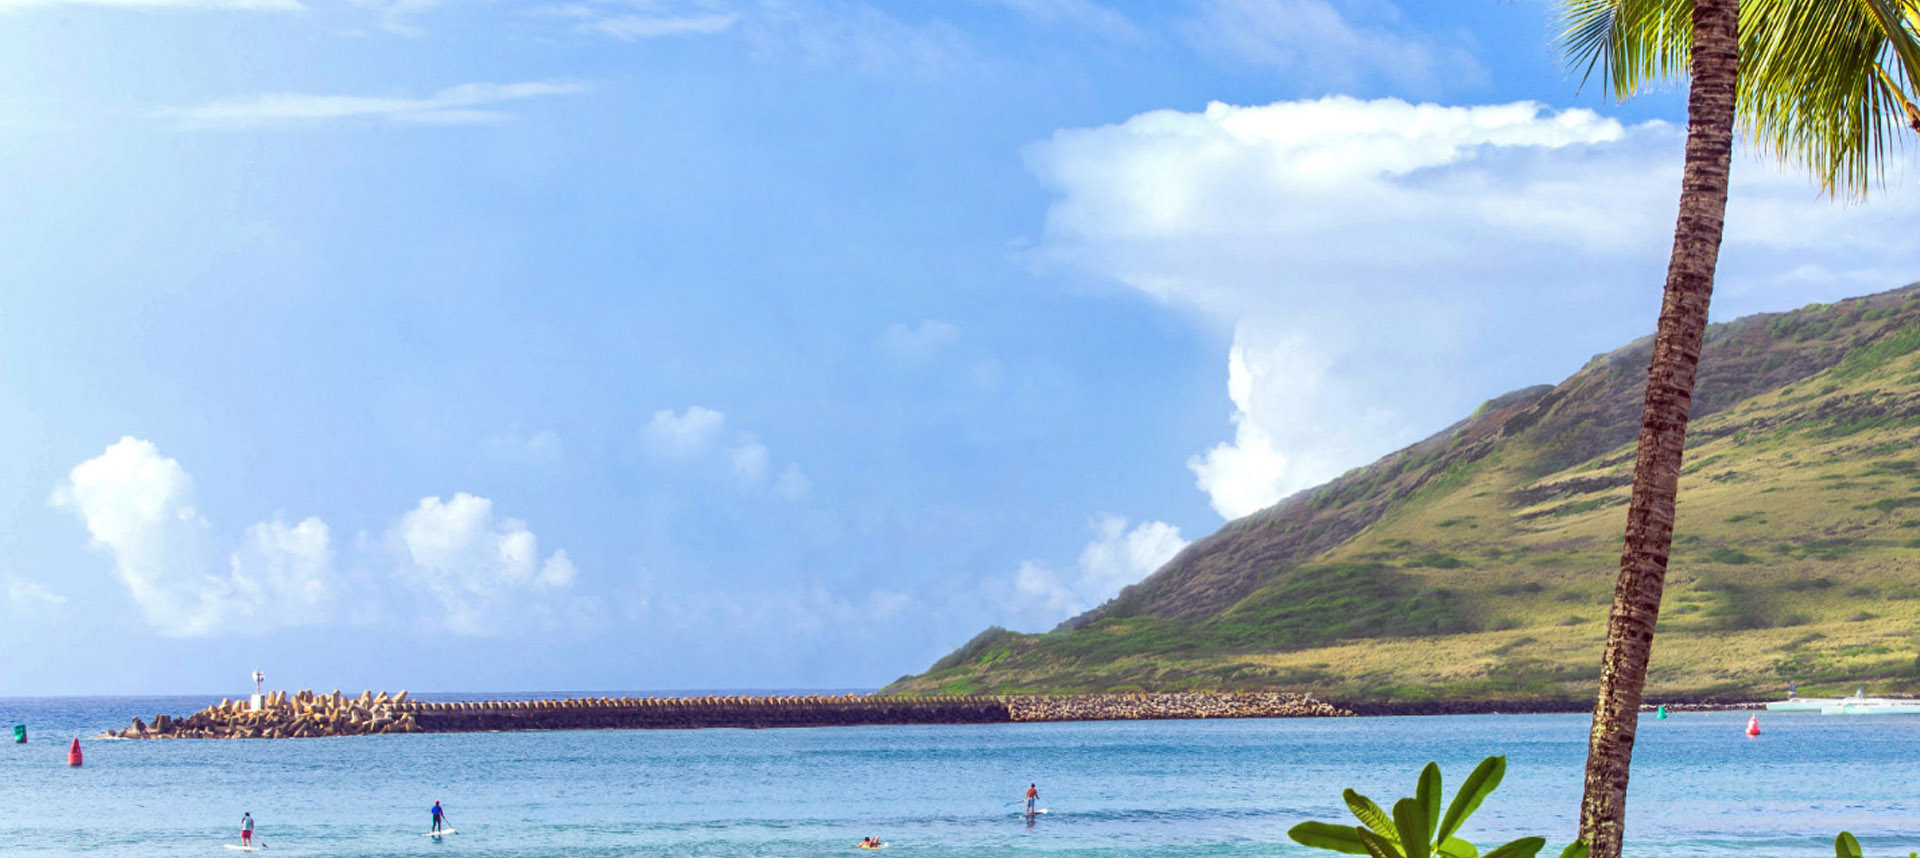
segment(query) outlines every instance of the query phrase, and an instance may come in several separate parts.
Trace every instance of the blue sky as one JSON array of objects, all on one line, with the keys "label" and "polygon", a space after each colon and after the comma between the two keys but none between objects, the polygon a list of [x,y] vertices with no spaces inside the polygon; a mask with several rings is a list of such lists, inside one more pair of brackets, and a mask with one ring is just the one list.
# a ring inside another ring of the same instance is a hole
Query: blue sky
[{"label": "blue sky", "polygon": [[[1677,192],[1681,99],[1672,91],[1614,105],[1558,67],[1543,1],[1220,0],[1128,5],[1076,0],[881,3],[625,0],[0,0],[0,418],[0,695],[240,690],[256,666],[282,686],[433,690],[870,687],[921,668],[989,623],[1039,630],[1100,601],[1224,522],[1425,436],[1507,389],[1558,379],[1651,328]],[[1802,178],[1744,156],[1737,167],[1717,318],[1892,288],[1920,277],[1910,149],[1888,192],[1863,206],[1825,203]]]}]

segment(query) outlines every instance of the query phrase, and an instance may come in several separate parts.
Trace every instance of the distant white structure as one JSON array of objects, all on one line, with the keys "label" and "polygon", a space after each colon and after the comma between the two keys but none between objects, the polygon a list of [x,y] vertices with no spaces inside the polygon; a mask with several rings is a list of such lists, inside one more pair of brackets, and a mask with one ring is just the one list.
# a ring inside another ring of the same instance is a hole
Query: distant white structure
[{"label": "distant white structure", "polygon": [[258,712],[265,710],[265,696],[263,691],[264,673],[259,670],[254,670],[251,676],[255,685],[255,691],[250,698],[250,711]]}]

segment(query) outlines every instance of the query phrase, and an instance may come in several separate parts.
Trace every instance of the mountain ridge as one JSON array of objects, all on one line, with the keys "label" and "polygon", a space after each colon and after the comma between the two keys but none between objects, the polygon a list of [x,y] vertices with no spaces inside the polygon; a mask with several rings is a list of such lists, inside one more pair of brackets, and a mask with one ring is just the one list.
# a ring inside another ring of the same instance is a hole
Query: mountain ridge
[{"label": "mountain ridge", "polygon": [[[1421,637],[1451,644],[1488,634],[1488,650],[1531,639],[1478,662],[1521,667],[1524,678],[1504,683],[1487,670],[1453,691],[1472,695],[1474,683],[1546,696],[1567,689],[1583,674],[1573,629],[1602,621],[1590,611],[1564,614],[1548,632],[1499,634],[1532,627],[1551,578],[1561,603],[1609,594],[1620,507],[1626,500],[1651,336],[1594,357],[1560,384],[1526,387],[1489,400],[1468,417],[1408,447],[1223,526],[1108,602],[1037,636],[990,629],[919,676],[901,678],[889,691],[1093,690],[1287,687],[1368,699],[1433,690],[1420,672],[1355,655],[1361,676],[1294,655]],[[1765,585],[1741,590],[1736,578],[1756,572],[1749,538],[1722,520],[1689,535],[1721,553],[1699,561],[1675,556],[1688,586],[1705,574],[1724,585],[1714,609],[1746,617],[1744,629],[1699,629],[1702,636],[1810,625],[1771,607],[1783,591],[1824,606],[1849,601],[1836,594],[1781,590],[1807,564],[1799,545],[1844,537],[1846,525],[1789,510],[1834,500],[1833,481],[1806,481],[1804,453],[1875,472],[1874,490],[1920,494],[1920,484],[1896,490],[1920,424],[1920,282],[1877,294],[1732,320],[1709,327],[1699,374],[1682,500],[1738,498],[1723,490],[1755,479],[1796,499],[1769,498],[1768,512],[1780,528]],[[1816,566],[1920,590],[1919,554],[1892,537]],[[1757,672],[1688,670],[1669,676],[1693,688],[1757,687]],[[1841,478],[1861,521],[1905,507],[1903,496],[1868,497],[1865,481]],[[1585,565],[1590,577],[1576,580],[1534,571],[1560,565]],[[1891,571],[1874,571],[1883,554],[1899,561]],[[1920,650],[1905,631],[1901,652]],[[1818,379],[1818,393],[1792,390]]]}]

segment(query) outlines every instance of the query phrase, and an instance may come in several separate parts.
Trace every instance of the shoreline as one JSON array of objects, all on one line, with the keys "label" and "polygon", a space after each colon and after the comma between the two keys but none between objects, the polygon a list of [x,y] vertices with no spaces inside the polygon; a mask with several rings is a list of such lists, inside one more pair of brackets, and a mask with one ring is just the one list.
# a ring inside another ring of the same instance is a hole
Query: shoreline
[{"label": "shoreline", "polygon": [[[1331,702],[1364,717],[1506,714],[1561,714],[1592,713],[1594,703],[1591,699],[1551,698],[1495,700],[1372,701],[1333,698]],[[1709,698],[1703,699],[1678,699],[1660,698],[1643,702],[1640,712],[1653,713],[1662,705],[1671,713],[1690,712],[1764,710],[1765,700]]]},{"label": "shoreline", "polygon": [[[357,697],[301,691],[267,694],[257,709],[247,701],[225,700],[186,716],[155,715],[150,723],[136,717],[128,728],[101,733],[100,738],[145,739],[280,739],[392,734],[587,729],[760,729],[804,727],[1323,717],[1396,717],[1444,715],[1586,713],[1592,702],[1568,698],[1477,700],[1382,701],[1330,698],[1290,692],[1155,692],[1107,694],[908,697],[868,695],[727,696],[455,701],[418,701],[406,693],[365,692]],[[1642,706],[1647,713],[1664,704],[1670,712],[1764,709],[1760,700],[1709,698],[1687,700],[1655,699]]]}]

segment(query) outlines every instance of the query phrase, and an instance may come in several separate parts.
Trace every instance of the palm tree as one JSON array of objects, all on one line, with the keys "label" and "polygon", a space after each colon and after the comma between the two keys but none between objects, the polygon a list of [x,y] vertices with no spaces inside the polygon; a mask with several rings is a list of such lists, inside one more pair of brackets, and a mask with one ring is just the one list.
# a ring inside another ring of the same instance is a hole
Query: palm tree
[{"label": "palm tree", "polygon": [[1619,858],[1624,824],[1626,790],[1639,710],[1671,547],[1684,440],[1723,228],[1736,117],[1759,148],[1809,168],[1829,194],[1861,195],[1878,176],[1890,142],[1901,140],[1903,123],[1920,130],[1911,87],[1920,83],[1920,0],[1744,0],[1677,0],[1565,0],[1562,45],[1575,62],[1604,69],[1614,95],[1627,98],[1651,81],[1685,75],[1689,78],[1687,132],[1678,219],[1648,376],[1631,500],[1591,733],[1580,832],[1595,858]]}]

